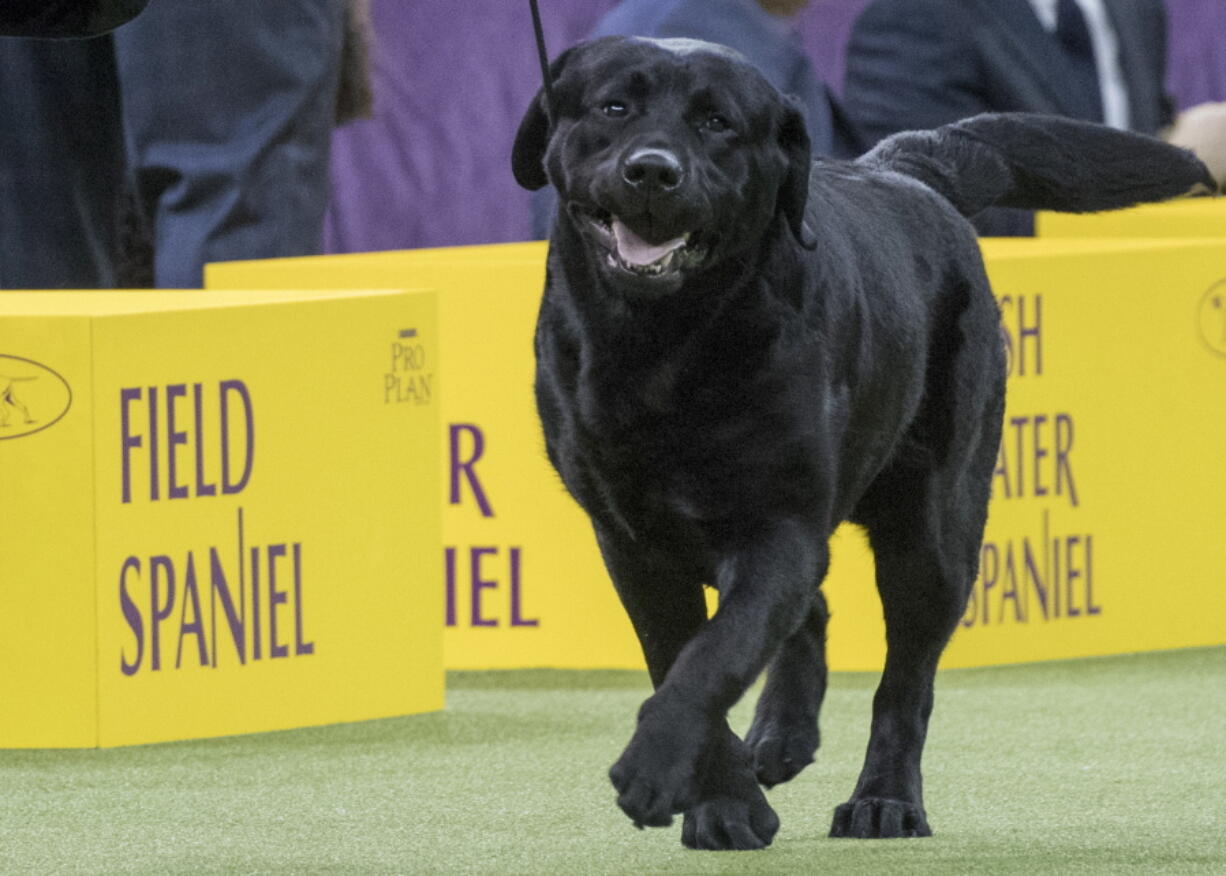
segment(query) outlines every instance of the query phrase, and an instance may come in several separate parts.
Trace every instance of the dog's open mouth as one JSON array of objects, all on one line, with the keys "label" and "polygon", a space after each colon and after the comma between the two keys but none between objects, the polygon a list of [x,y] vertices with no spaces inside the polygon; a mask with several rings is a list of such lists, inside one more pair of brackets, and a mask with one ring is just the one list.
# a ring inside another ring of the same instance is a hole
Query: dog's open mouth
[{"label": "dog's open mouth", "polygon": [[652,243],[642,237],[619,218],[605,211],[585,212],[584,217],[595,238],[604,247],[606,263],[609,267],[643,278],[662,278],[675,276],[688,269],[698,266],[704,259],[707,251],[698,232],[688,232],[658,243]]}]

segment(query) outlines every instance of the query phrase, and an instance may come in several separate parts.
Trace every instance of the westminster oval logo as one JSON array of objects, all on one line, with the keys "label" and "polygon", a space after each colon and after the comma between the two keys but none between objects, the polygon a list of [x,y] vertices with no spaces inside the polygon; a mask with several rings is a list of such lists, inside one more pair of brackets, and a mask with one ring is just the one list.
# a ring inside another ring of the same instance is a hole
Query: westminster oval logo
[{"label": "westminster oval logo", "polygon": [[66,415],[72,403],[72,391],[64,377],[50,367],[26,358],[0,353],[0,440],[24,437],[51,427]]},{"label": "westminster oval logo", "polygon": [[1205,342],[1205,346],[1220,355],[1226,355],[1226,278],[1213,284],[1200,300],[1200,339]]},{"label": "westminster oval logo", "polygon": [[1198,316],[1202,339],[1207,347],[1220,355],[1226,356],[1226,280],[1222,280],[1210,287],[1201,299]]}]

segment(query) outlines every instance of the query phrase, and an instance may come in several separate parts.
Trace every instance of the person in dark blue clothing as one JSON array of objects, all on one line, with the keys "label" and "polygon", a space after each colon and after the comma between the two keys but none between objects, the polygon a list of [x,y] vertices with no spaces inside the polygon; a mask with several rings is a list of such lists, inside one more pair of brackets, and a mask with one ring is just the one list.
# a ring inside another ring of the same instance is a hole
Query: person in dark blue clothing
[{"label": "person in dark blue clothing", "polygon": [[323,214],[327,204],[329,145],[335,118],[345,19],[345,0],[290,0],[286,2],[153,0],[138,17],[107,35],[77,41],[0,37],[0,288],[107,288],[117,284],[124,210],[132,189],[152,235],[154,284],[161,287],[200,287],[205,262],[314,253],[321,250]]}]

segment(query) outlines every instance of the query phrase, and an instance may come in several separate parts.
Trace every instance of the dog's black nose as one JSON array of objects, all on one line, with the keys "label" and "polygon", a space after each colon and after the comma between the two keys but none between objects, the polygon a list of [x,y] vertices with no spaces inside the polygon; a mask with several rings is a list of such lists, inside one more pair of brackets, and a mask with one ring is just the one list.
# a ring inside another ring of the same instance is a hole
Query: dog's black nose
[{"label": "dog's black nose", "polygon": [[680,162],[672,152],[660,149],[639,149],[628,156],[623,162],[622,171],[623,179],[633,187],[641,189],[666,191],[676,188],[680,183],[685,173]]}]

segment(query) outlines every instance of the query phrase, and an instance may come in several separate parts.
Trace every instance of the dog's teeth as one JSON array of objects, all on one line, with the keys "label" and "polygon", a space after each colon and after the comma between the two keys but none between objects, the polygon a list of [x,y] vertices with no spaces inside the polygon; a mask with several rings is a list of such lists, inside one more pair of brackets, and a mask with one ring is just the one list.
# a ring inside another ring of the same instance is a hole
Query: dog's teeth
[{"label": "dog's teeth", "polygon": [[655,262],[640,264],[627,261],[614,251],[606,252],[606,263],[611,267],[618,268],[641,277],[655,277],[678,270],[689,264],[693,251],[683,245],[678,247],[662,256]]}]

